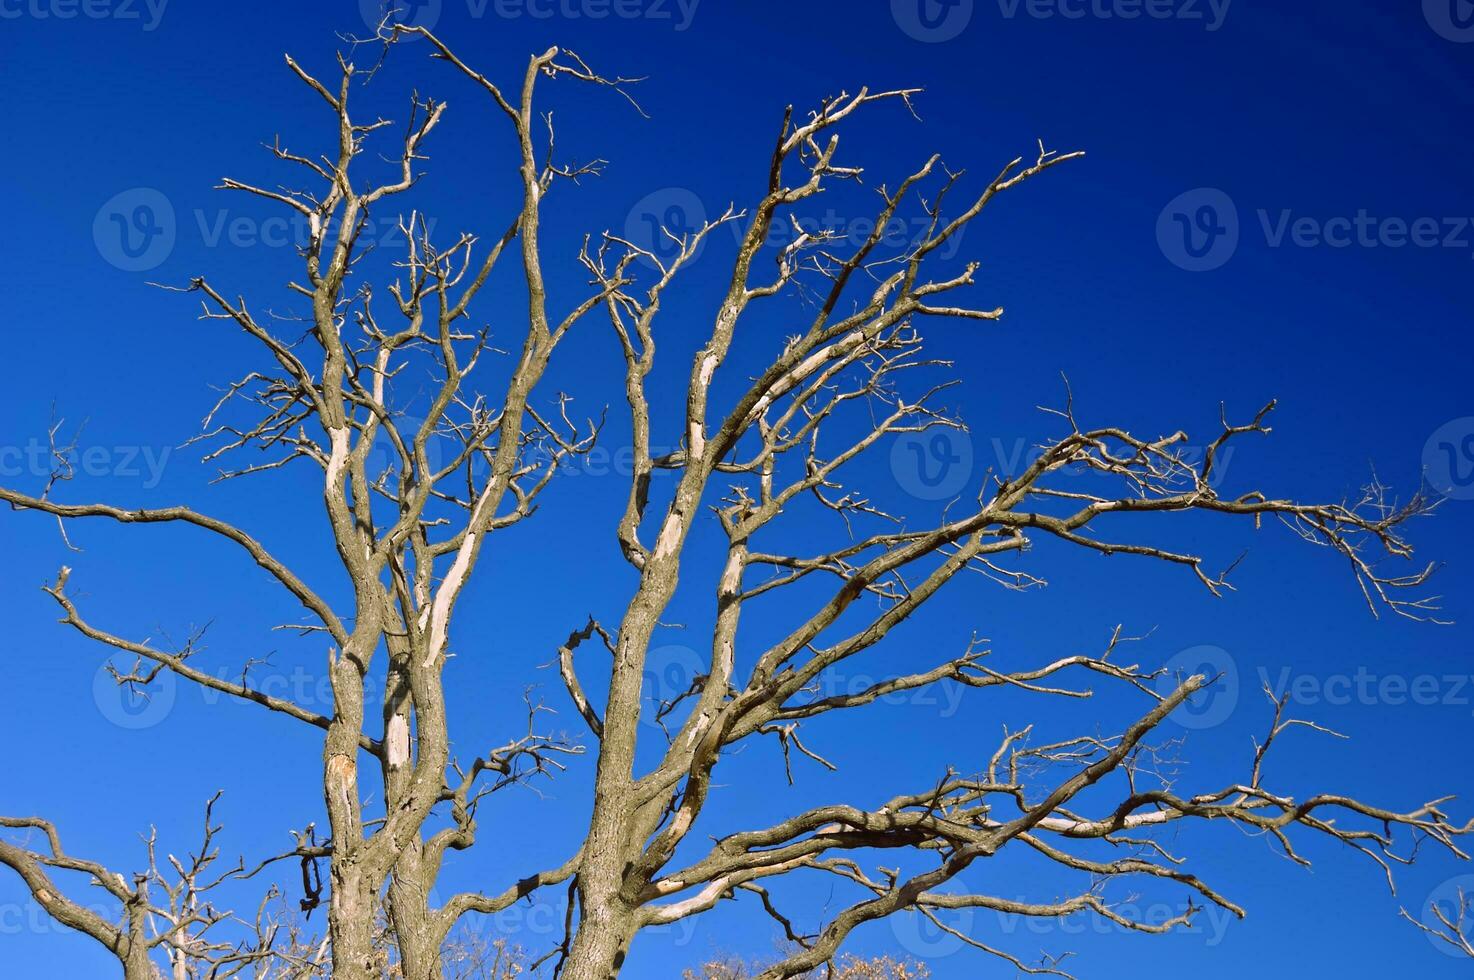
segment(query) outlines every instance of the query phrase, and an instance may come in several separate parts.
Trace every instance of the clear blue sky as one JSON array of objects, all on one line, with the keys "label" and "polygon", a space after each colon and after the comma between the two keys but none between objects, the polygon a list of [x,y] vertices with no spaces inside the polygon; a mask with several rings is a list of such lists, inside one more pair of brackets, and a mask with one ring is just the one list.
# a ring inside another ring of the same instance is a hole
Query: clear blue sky
[{"label": "clear blue sky", "polygon": [[[1341,562],[1279,530],[1184,522],[1174,541],[1230,560],[1248,546],[1235,594],[1215,600],[1179,571],[1041,546],[1027,565],[1051,586],[1028,596],[959,583],[891,649],[909,663],[955,652],[976,629],[1008,665],[1099,647],[1115,624],[1154,635],[1132,653],[1158,663],[1200,647],[1239,682],[1189,720],[1180,787],[1199,790],[1239,776],[1269,717],[1258,687],[1290,685],[1298,711],[1351,737],[1288,740],[1272,773],[1283,793],[1346,792],[1401,809],[1453,792],[1457,816],[1474,808],[1468,747],[1474,726],[1474,614],[1470,302],[1474,193],[1469,182],[1474,36],[1463,0],[1394,3],[1021,0],[769,3],[432,0],[438,31],[495,78],[519,79],[527,53],[559,43],[608,73],[639,75],[647,121],[606,93],[554,92],[562,149],[611,161],[607,174],[550,201],[546,242],[561,297],[581,287],[573,255],[581,230],[638,228],[641,214],[753,201],[784,105],[807,106],[845,86],[923,86],[918,121],[882,109],[850,129],[843,146],[872,183],[895,182],[934,150],[978,181],[1037,140],[1090,155],[1012,194],[968,233],[958,256],[982,259],[984,292],[1009,312],[996,326],[932,325],[930,350],[958,362],[957,406],[971,423],[969,479],[1055,430],[1035,405],[1058,404],[1064,371],[1082,421],[1212,438],[1221,399],[1237,421],[1278,397],[1273,436],[1238,446],[1225,485],[1324,500],[1355,492],[1371,468],[1406,495],[1425,467],[1453,498],[1411,532],[1425,556],[1447,562],[1436,582],[1452,627],[1371,618]],[[247,526],[329,592],[340,587],[309,472],[211,488],[196,449],[177,448],[255,351],[181,298],[145,285],[203,274],[262,309],[288,310],[294,255],[266,207],[210,189],[224,175],[270,183],[276,171],[258,144],[324,145],[323,108],[282,67],[284,51],[326,75],[340,32],[366,30],[357,3],[0,0],[7,151],[1,155],[6,383],[0,387],[0,483],[35,491],[50,409],[84,427],[78,479],[61,496],[151,506],[183,502]],[[6,702],[0,810],[55,819],[71,851],[128,871],[142,858],[137,835],[153,822],[171,850],[192,845],[202,801],[222,787],[225,854],[278,852],[321,807],[315,730],[183,688],[130,708],[96,680],[104,652],[61,628],[40,584],[66,563],[87,616],[127,637],[179,636],[208,621],[210,670],[273,654],[253,676],[322,709],[322,644],[269,630],[297,613],[238,555],[185,529],[82,526],[69,553],[48,518],[0,513]],[[1081,976],[1114,977],[1151,965],[1225,979],[1256,963],[1311,975],[1464,977],[1472,965],[1443,955],[1396,913],[1473,868],[1429,849],[1390,897],[1375,865],[1322,842],[1308,842],[1309,872],[1277,856],[1264,841],[1214,829],[1178,840],[1198,871],[1251,912],[1242,923],[1208,912],[1195,932],[1166,938],[1114,934],[1089,922],[1011,925],[975,915],[975,932],[1027,959],[1072,949]],[[490,552],[462,609],[449,683],[462,754],[517,734],[519,691],[534,683],[573,721],[545,662],[589,612],[614,620],[631,583],[611,533],[624,484],[597,466],[549,490],[543,513]],[[1034,699],[946,693],[813,728],[816,747],[843,767],[837,776],[801,766],[797,789],[781,786],[773,746],[752,746],[724,767],[712,833],[838,799],[871,804],[987,758],[1004,723],[1062,735],[1114,730],[1144,708],[1139,697],[1060,706]],[[406,51],[374,86],[384,113],[398,113],[411,86],[451,103],[414,200],[445,234],[501,231],[511,190],[501,119],[443,66]],[[481,845],[451,865],[441,889],[487,888],[562,859],[583,826],[587,760],[541,792],[508,792],[483,811]],[[110,976],[110,960],[87,939],[47,926],[10,873],[0,874],[0,976],[21,978]],[[765,953],[774,939],[761,912],[737,902],[688,929],[640,940],[628,976],[664,980],[711,952]],[[577,391],[584,412],[619,401],[617,358],[605,330],[592,329],[561,347],[548,388]],[[914,925],[880,925],[855,934],[855,949],[917,954],[941,980],[1012,973]],[[1065,883],[1013,857],[969,871],[968,884],[1012,897],[1054,897]],[[677,603],[692,631],[670,634],[657,661],[678,673],[709,614],[710,569]],[[536,952],[556,941],[561,894],[490,925]],[[880,455],[865,476],[878,498],[924,513],[915,472]],[[699,325],[732,242],[715,241],[696,268],[684,323]],[[697,334],[672,316],[662,362],[679,374]],[[480,313],[512,338],[517,306],[489,300]],[[1146,891],[1141,905],[1180,912],[1181,893]],[[811,927],[829,892],[808,890],[799,920]]]}]

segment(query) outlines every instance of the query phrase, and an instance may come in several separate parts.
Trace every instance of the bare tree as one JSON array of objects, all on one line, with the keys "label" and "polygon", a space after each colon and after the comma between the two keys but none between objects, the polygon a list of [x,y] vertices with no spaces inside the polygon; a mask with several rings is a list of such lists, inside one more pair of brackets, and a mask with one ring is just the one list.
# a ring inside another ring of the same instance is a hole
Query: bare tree
[{"label": "bare tree", "polygon": [[[840,158],[839,131],[881,104],[909,110],[915,90],[841,92],[808,112],[784,111],[757,200],[690,229],[666,228],[660,250],[608,233],[588,236],[576,256],[589,281],[582,296],[549,296],[541,221],[545,201],[603,164],[562,162],[536,96],[550,82],[626,96],[631,80],[601,75],[576,55],[553,48],[530,58],[518,84],[504,89],[425,28],[390,25],[352,51],[396,58],[407,35],[492,105],[510,140],[520,204],[496,236],[435,242],[421,213],[398,216],[408,244],[390,283],[376,290],[359,271],[365,225],[413,187],[447,103],[415,95],[406,122],[356,116],[351,99],[367,72],[342,55],[331,79],[286,60],[334,129],[336,150],[318,159],[275,143],[273,156],[306,182],[293,189],[226,178],[221,187],[265,199],[301,216],[309,230],[300,278],[288,288],[307,310],[301,333],[203,276],[182,288],[202,300],[204,320],[241,330],[263,350],[205,419],[210,461],[255,448],[257,463],[222,470],[228,479],[299,464],[320,468],[328,538],[353,590],[350,608],[336,608],[248,531],[186,507],[131,509],[0,489],[13,508],[74,520],[185,524],[231,542],[300,604],[327,645],[333,704],[326,714],[195,668],[192,643],[175,650],[113,634],[84,618],[61,575],[47,589],[72,629],[138,661],[120,682],[142,686],[166,670],[322,730],[326,834],[277,859],[325,859],[332,976],[441,978],[447,938],[466,915],[495,913],[546,888],[569,892],[568,934],[547,962],[564,980],[607,980],[619,972],[637,932],[706,913],[725,899],[750,896],[793,946],[760,980],[795,977],[832,963],[854,928],[901,912],[929,917],[962,907],[1040,918],[1092,912],[1128,929],[1159,933],[1190,923],[1197,906],[1165,923],[1138,922],[1103,895],[1106,882],[1155,879],[1240,915],[1240,907],[1185,865],[1160,838],[1180,822],[1220,821],[1271,838],[1296,862],[1295,834],[1331,837],[1390,869],[1397,830],[1463,855],[1441,800],[1394,810],[1328,792],[1271,785],[1264,762],[1271,744],[1293,725],[1281,704],[1241,775],[1181,792],[1154,767],[1153,731],[1214,678],[1186,676],[1161,694],[1156,671],[1122,661],[1119,629],[1103,651],[1002,666],[980,642],[928,664],[907,653],[889,678],[857,692],[824,695],[824,679],[871,649],[963,571],[1016,590],[1044,584],[1014,560],[1038,540],[1177,565],[1217,595],[1231,586],[1204,558],[1142,530],[1169,513],[1282,525],[1347,565],[1372,610],[1425,619],[1436,609],[1422,591],[1431,569],[1412,565],[1402,525],[1431,508],[1421,495],[1399,505],[1375,480],[1358,500],[1307,504],[1254,489],[1220,493],[1217,468],[1228,443],[1268,433],[1269,404],[1245,422],[1224,421],[1199,459],[1182,432],[1144,438],[1114,425],[1081,425],[1071,403],[1053,413],[1060,430],[1019,474],[997,475],[935,517],[902,519],[847,482],[858,459],[894,437],[963,425],[936,404],[949,383],[912,382],[945,365],[923,353],[922,324],[991,324],[1003,309],[972,302],[978,262],[939,274],[939,257],[997,198],[1082,155],[1045,150],[1012,161],[977,187],[932,156],[897,183],[879,185],[872,232],[859,241],[802,224],[803,208],[827,189],[862,181],[862,168]],[[602,321],[619,341],[633,469],[615,539],[637,578],[625,605],[576,627],[557,650],[559,673],[597,759],[586,837],[561,863],[505,885],[430,901],[446,854],[476,845],[478,806],[489,792],[558,770],[585,745],[548,730],[536,701],[501,745],[456,765],[444,694],[457,605],[495,536],[530,517],[562,468],[593,448],[604,424],[576,421],[568,399],[540,385],[561,341]],[[771,736],[786,763],[829,763],[800,737],[804,722],[932,685],[1017,689],[1060,699],[1089,696],[1071,674],[1140,692],[1143,713],[1121,732],[1035,745],[1028,730],[1006,731],[985,765],[965,765],[876,801],[839,801],[710,841],[697,834],[725,750]],[[46,830],[49,854],[6,843],[0,853],[46,909],[118,953],[129,979],[150,976],[150,955],[199,954],[211,913],[195,911],[193,884],[162,902],[62,850],[49,823],[9,819],[4,826]],[[725,286],[689,368],[681,417],[666,419],[648,397],[665,301],[714,231],[727,226],[738,240]],[[682,576],[713,583],[709,661],[687,690],[652,707],[641,696],[647,656]],[[1009,846],[1080,875],[1073,897],[1033,901],[947,890],[963,871]],[[504,386],[477,386],[495,353],[472,308],[500,262],[517,263],[527,321]],[[727,362],[744,338],[744,319],[755,306],[801,318],[753,377],[737,378]],[[796,874],[833,880],[847,902],[811,933],[770,888]],[[88,873],[130,911],[122,927],[79,912],[45,875],[46,866]],[[771,603],[791,622],[784,636],[759,648],[739,630],[745,609]],[[703,568],[687,542],[708,509],[726,541],[719,567]],[[659,763],[637,772],[636,743],[658,736],[641,713],[665,726]],[[977,936],[965,940],[1027,972],[1065,975],[1054,961],[1031,965]],[[833,544],[796,554],[795,521],[818,534],[831,519]],[[915,215],[924,233],[898,247],[885,231],[899,214]],[[382,182],[363,177],[389,133],[401,133]],[[417,403],[398,381],[409,370],[436,383]],[[387,901],[390,963],[378,934],[380,901]],[[874,868],[891,851],[922,871]],[[366,817],[366,799],[382,801],[382,817]]]}]

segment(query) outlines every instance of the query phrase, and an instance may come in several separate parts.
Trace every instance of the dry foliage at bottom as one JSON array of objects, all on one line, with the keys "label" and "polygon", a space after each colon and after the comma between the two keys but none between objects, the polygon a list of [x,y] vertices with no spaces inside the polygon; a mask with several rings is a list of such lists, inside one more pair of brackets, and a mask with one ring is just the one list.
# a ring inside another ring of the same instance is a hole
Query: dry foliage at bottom
[{"label": "dry foliage at bottom", "polygon": [[[810,974],[814,980],[907,980],[926,980],[931,974],[923,964],[908,960],[899,960],[887,955],[865,959],[853,956],[847,956]],[[683,975],[683,980],[748,980],[762,972],[760,967],[751,967],[736,958],[706,963],[698,969],[687,969]]]}]

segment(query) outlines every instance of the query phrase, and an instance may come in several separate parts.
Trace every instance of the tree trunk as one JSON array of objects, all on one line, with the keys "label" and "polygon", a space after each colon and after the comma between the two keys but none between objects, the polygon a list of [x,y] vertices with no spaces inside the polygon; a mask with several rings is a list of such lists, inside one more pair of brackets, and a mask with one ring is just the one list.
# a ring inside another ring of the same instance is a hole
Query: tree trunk
[{"label": "tree trunk", "polygon": [[[388,913],[398,950],[399,966],[405,980],[441,980],[440,943],[428,909],[428,892],[434,881],[427,880],[422,836],[416,831],[398,856],[389,878]],[[411,677],[415,653],[405,638],[392,635],[387,639],[390,658],[383,705],[384,750],[381,760],[381,772],[387,809],[397,809],[407,804],[412,790],[414,763],[412,747],[413,709]]]},{"label": "tree trunk", "polygon": [[340,861],[335,857],[331,871],[331,890],[329,910],[329,930],[332,952],[332,975],[335,980],[379,980],[380,974],[376,967],[372,940],[374,925],[374,893],[363,872],[352,859]]},{"label": "tree trunk", "polygon": [[128,945],[122,958],[124,980],[159,980],[160,975],[150,960],[148,947],[145,941],[132,941]]},{"label": "tree trunk", "polygon": [[162,975],[151,960],[148,941],[149,929],[149,919],[146,883],[140,883],[138,890],[124,905],[124,919],[119,945],[115,951],[122,962],[124,980],[162,980]]},{"label": "tree trunk", "polygon": [[443,973],[440,944],[428,907],[428,892],[422,871],[421,846],[417,840],[404,850],[390,880],[389,897],[389,912],[398,946],[401,970],[405,980],[441,980]]},{"label": "tree trunk", "polygon": [[613,895],[610,901],[602,903],[580,887],[583,913],[561,976],[561,980],[616,980],[622,966],[633,930],[631,917]]},{"label": "tree trunk", "polygon": [[579,911],[578,924],[560,980],[612,980],[618,976],[630,941],[635,931],[633,912],[619,895],[623,879],[623,855],[616,842],[603,842],[615,846],[601,846],[601,831],[619,833],[618,826],[600,826],[597,820],[588,840],[590,853],[597,856],[587,861],[579,871],[578,884]]},{"label": "tree trunk", "polygon": [[358,741],[363,719],[363,657],[345,645],[344,651],[330,667],[333,682],[335,714],[324,745],[324,790],[333,843],[330,865],[329,935],[332,952],[332,976],[337,980],[379,980],[381,973],[376,967],[373,940],[378,884],[365,865],[357,763]]}]

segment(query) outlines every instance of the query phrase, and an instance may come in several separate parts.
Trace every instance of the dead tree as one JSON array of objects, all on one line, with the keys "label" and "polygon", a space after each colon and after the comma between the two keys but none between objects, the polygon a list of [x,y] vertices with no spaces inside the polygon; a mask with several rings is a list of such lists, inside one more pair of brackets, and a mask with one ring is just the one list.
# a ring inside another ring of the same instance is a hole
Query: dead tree
[{"label": "dead tree", "polygon": [[[762,980],[800,976],[834,960],[852,929],[890,915],[975,907],[1015,916],[1100,915],[1125,928],[1158,933],[1189,923],[1196,907],[1164,924],[1132,920],[1102,895],[1102,882],[1153,879],[1239,914],[1239,905],[1184,865],[1157,833],[1184,821],[1218,821],[1273,838],[1294,861],[1296,834],[1329,836],[1389,867],[1397,830],[1463,855],[1441,800],[1396,810],[1267,778],[1265,753],[1290,725],[1282,706],[1242,774],[1187,792],[1153,774],[1153,733],[1170,713],[1213,679],[1192,675],[1161,694],[1154,672],[1116,657],[1119,635],[1101,652],[1002,665],[980,643],[938,661],[897,650],[891,677],[857,692],[823,695],[823,679],[869,650],[965,571],[1019,590],[1043,583],[1014,561],[1037,540],[1178,566],[1215,594],[1230,586],[1203,556],[1126,533],[1183,512],[1287,528],[1347,566],[1371,608],[1422,619],[1434,611],[1402,526],[1430,508],[1422,496],[1400,505],[1375,481],[1358,500],[1309,504],[1253,489],[1224,493],[1216,469],[1228,443],[1265,434],[1272,403],[1243,423],[1228,417],[1198,459],[1183,432],[1144,438],[1117,426],[1079,424],[1072,404],[1054,413],[1060,431],[1020,473],[998,474],[927,521],[892,516],[847,482],[860,458],[900,435],[962,427],[936,404],[947,385],[912,382],[943,366],[923,352],[922,328],[992,330],[1003,309],[976,302],[978,262],[939,274],[937,257],[999,197],[1082,155],[1038,149],[976,185],[932,157],[875,197],[873,231],[861,240],[801,223],[802,209],[827,189],[862,181],[862,168],[840,157],[839,131],[884,103],[909,111],[914,90],[842,92],[807,112],[784,112],[757,198],[693,229],[667,229],[657,251],[608,232],[586,238],[576,257],[589,277],[585,294],[553,297],[544,279],[543,204],[603,165],[562,163],[537,98],[543,84],[572,84],[617,100],[630,85],[555,47],[532,57],[514,87],[503,87],[422,27],[389,26],[352,53],[376,59],[429,50],[446,84],[464,84],[489,102],[508,139],[520,205],[493,237],[433,242],[425,217],[395,204],[414,185],[447,103],[417,96],[402,122],[356,116],[351,99],[367,72],[342,55],[331,79],[286,60],[333,130],[335,150],[319,158],[274,144],[271,152],[305,184],[222,182],[298,214],[310,231],[292,293],[306,311],[300,339],[229,287],[200,276],[182,289],[202,300],[204,321],[244,331],[263,352],[205,421],[211,461],[254,448],[265,461],[222,471],[234,478],[297,465],[319,468],[328,542],[352,586],[351,608],[335,608],[250,532],[185,506],[134,510],[0,488],[12,508],[77,520],[186,524],[231,542],[300,604],[325,643],[334,699],[326,714],[195,669],[189,646],[176,652],[113,634],[87,620],[60,578],[47,588],[71,628],[140,662],[131,683],[167,670],[322,730],[331,975],[349,980],[381,976],[374,931],[381,896],[387,896],[397,972],[413,980],[443,976],[442,944],[465,915],[495,913],[545,888],[570,891],[569,934],[552,961],[564,980],[607,980],[619,972],[638,931],[706,913],[724,899],[748,897],[779,926],[795,951],[761,973]],[[457,606],[480,562],[518,559],[487,544],[532,515],[561,469],[594,447],[602,423],[575,421],[569,401],[540,385],[551,358],[570,333],[599,327],[618,339],[633,469],[614,539],[637,579],[626,604],[575,628],[556,653],[559,672],[597,758],[587,836],[559,865],[433,905],[429,897],[447,853],[476,845],[478,805],[489,791],[558,769],[584,746],[545,731],[535,704],[505,744],[454,765],[444,693]],[[842,800],[713,841],[698,833],[723,753],[745,741],[773,738],[786,761],[828,763],[800,737],[805,721],[932,685],[1017,689],[1065,699],[1089,696],[1076,676],[1141,692],[1141,717],[1119,733],[1034,745],[1027,729],[1007,732],[990,756],[877,801]],[[645,660],[682,574],[712,583],[709,661],[688,690],[653,709],[670,735],[658,765],[636,772]],[[717,229],[735,230],[736,253],[691,362],[679,420],[655,411],[647,395],[668,296]],[[1078,894],[1049,902],[947,891],[949,881],[1008,846],[1080,874]],[[52,855],[0,850],[46,907],[136,964],[137,931],[78,916],[43,874],[45,864],[88,871],[145,920],[144,896],[62,853],[52,834]],[[477,385],[494,353],[475,306],[499,263],[517,264],[526,325],[503,387]],[[793,874],[827,876],[851,898],[815,932],[806,934],[772,889]],[[397,213],[408,245],[391,282],[374,289],[358,271],[366,222]],[[740,631],[744,610],[774,603],[792,623],[786,635],[759,648]],[[726,541],[719,568],[703,568],[687,547],[692,529],[711,512]],[[751,309],[784,310],[794,327],[781,344],[747,330]],[[833,520],[832,548],[796,554],[792,526]],[[727,362],[736,347],[770,351],[764,368],[742,380]],[[397,380],[409,370],[437,381],[411,414]],[[149,948],[187,950],[202,930],[185,924],[147,941]],[[967,941],[1023,970],[1064,975],[1056,965],[1031,966],[971,935]],[[898,248],[885,232],[904,213],[925,231]],[[392,173],[381,182],[363,178],[395,132]],[[871,866],[890,851],[926,866],[908,873]],[[365,819],[365,798],[384,801],[383,819]],[[1091,801],[1111,786],[1116,803],[1101,809]]]}]

